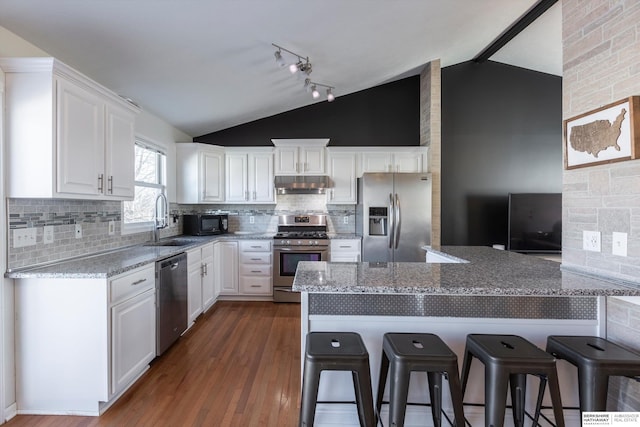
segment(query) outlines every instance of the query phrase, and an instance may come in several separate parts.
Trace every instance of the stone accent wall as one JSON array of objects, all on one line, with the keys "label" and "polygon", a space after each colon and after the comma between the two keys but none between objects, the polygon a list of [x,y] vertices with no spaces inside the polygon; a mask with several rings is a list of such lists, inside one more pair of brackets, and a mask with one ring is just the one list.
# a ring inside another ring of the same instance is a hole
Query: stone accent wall
[{"label": "stone accent wall", "polygon": [[[640,168],[640,160],[628,161],[567,171],[563,172],[563,263],[608,277],[640,281]],[[563,24],[563,118],[566,119],[607,104],[640,93],[640,2],[633,0],[562,0]],[[626,347],[640,351],[640,303],[609,297],[607,307],[607,338]],[[608,409],[620,411],[638,411],[640,391],[639,383],[619,377],[610,381]],[[596,253],[582,250],[582,230],[601,231],[602,252]],[[612,256],[612,231],[628,232],[628,257]]]},{"label": "stone accent wall", "polygon": [[441,242],[441,73],[440,60],[434,60],[425,66],[420,76],[420,146],[429,146],[429,170],[432,176],[432,219],[431,242],[432,246],[439,247]]}]

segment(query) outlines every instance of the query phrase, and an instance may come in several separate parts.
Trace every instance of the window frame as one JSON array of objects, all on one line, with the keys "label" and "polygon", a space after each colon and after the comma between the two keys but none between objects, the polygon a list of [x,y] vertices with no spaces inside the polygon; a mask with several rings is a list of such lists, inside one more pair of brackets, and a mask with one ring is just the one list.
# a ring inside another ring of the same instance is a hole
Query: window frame
[{"label": "window frame", "polygon": [[[156,177],[160,184],[136,181],[134,176],[134,195],[135,193],[135,188],[140,187],[159,189],[167,197],[167,155],[166,150],[162,147],[140,138],[136,136],[135,141],[135,145],[154,152],[160,155],[164,156],[164,161],[157,161],[157,175]],[[121,202],[121,235],[125,235],[152,231],[155,225],[153,221],[146,221],[130,223],[125,222],[125,202]]]}]

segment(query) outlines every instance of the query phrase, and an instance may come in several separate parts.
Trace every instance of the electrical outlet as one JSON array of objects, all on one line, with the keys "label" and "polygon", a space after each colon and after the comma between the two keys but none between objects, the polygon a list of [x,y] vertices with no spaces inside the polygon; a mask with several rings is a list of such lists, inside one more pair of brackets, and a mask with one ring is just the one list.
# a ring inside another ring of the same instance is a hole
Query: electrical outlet
[{"label": "electrical outlet", "polygon": [[344,224],[348,224],[349,222],[349,218],[348,216],[344,216],[343,218],[343,222]]},{"label": "electrical outlet", "polygon": [[76,224],[75,225],[75,238],[78,239],[82,238],[82,225],[78,223]]},{"label": "electrical outlet", "polygon": [[50,244],[54,242],[54,227],[52,226],[44,226],[43,231],[43,242],[46,244]]},{"label": "electrical outlet", "polygon": [[619,232],[612,232],[612,254],[615,255],[627,257],[627,233]]},{"label": "electrical outlet", "polygon": [[254,216],[250,216],[249,218],[249,222],[250,224],[254,224],[255,220]]},{"label": "electrical outlet", "polygon": [[115,233],[115,221],[111,220],[108,224],[108,235],[114,235]]},{"label": "electrical outlet", "polygon": [[601,233],[597,231],[589,231],[583,230],[583,249],[589,251],[597,252],[601,252]]},{"label": "electrical outlet", "polygon": [[36,228],[23,228],[21,229],[13,229],[13,248],[17,248],[22,247],[36,245]]}]

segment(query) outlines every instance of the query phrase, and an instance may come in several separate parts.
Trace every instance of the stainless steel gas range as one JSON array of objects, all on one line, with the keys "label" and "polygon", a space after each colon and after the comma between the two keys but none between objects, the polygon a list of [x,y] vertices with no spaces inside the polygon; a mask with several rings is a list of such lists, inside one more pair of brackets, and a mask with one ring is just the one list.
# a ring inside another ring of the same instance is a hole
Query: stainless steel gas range
[{"label": "stainless steel gas range", "polygon": [[329,261],[329,241],[327,235],[326,215],[318,214],[306,214],[304,215],[279,215],[278,231],[274,238],[273,250],[274,256],[273,283],[273,302],[300,302],[300,294],[291,290],[298,261]]}]

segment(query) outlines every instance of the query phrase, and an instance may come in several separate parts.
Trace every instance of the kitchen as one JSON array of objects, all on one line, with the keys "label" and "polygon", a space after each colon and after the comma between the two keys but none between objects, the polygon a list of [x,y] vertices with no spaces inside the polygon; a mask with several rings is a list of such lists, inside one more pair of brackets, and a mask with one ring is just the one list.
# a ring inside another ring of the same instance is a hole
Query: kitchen
[{"label": "kitchen", "polygon": [[[190,139],[185,135],[175,134],[173,133],[179,133],[162,123],[152,117],[146,113],[142,113],[140,123],[136,122],[136,126],[140,126],[141,132],[151,140],[156,141],[182,141]],[[263,224],[267,223],[271,224],[272,217],[263,218],[263,213],[270,211],[264,207],[258,206],[255,211],[250,207],[238,209],[238,212],[243,214],[232,218],[237,218],[239,222],[238,225],[243,225],[237,229],[242,230],[245,224],[250,227],[255,224],[256,220]],[[565,251],[573,255],[566,261],[576,263],[583,262],[580,257],[581,250],[577,249],[579,245],[573,241],[574,237],[569,237],[564,241]],[[117,213],[120,209],[114,206],[116,202],[108,202],[100,205],[99,208],[93,207],[87,207],[86,212],[97,212]],[[340,210],[336,208],[336,215],[337,221],[332,221],[333,225],[340,224],[344,216]],[[579,173],[572,172],[565,172],[565,179],[569,179],[574,180]],[[172,165],[173,160],[168,155],[168,170],[175,169],[175,165]],[[624,166],[630,166],[628,161],[626,165],[622,164],[611,166],[613,170],[617,170]],[[619,274],[620,269],[613,266],[611,268],[612,274]],[[77,208],[70,203],[69,213],[73,211],[77,212]],[[171,228],[163,230],[163,234],[167,235],[172,232]],[[57,206],[63,202],[52,202],[48,206]],[[47,206],[46,202],[37,202],[36,205]],[[126,238],[132,244],[136,243],[133,238]],[[109,239],[109,235],[105,228],[105,239]],[[633,259],[633,252],[630,252],[629,262]],[[254,224],[250,222],[251,215],[254,217]],[[619,302],[620,305],[626,307],[625,302]],[[299,203],[304,204],[304,202],[294,201],[290,203]],[[352,212],[347,208],[341,211]],[[169,144],[168,151],[173,149]],[[221,206],[221,209],[226,209],[226,206]],[[109,245],[109,243],[101,243],[104,245]],[[84,205],[82,202],[77,205]],[[175,208],[173,205],[170,210]],[[249,213],[258,213],[255,215]],[[90,221],[86,224],[92,224]],[[27,208],[26,212],[30,212]],[[144,240],[148,240],[147,236]]]}]

